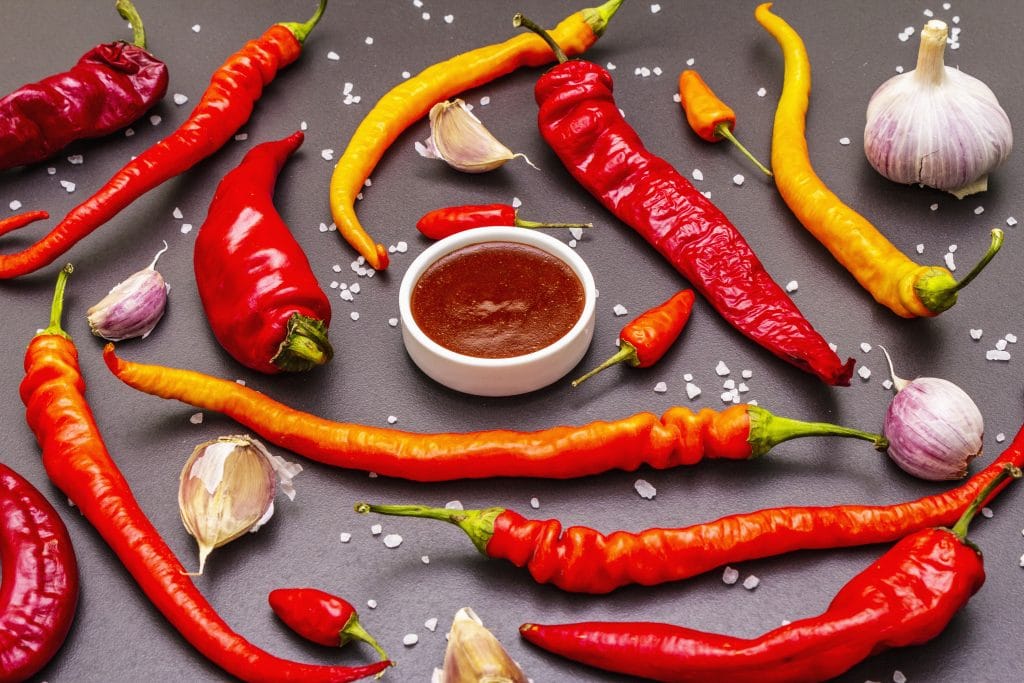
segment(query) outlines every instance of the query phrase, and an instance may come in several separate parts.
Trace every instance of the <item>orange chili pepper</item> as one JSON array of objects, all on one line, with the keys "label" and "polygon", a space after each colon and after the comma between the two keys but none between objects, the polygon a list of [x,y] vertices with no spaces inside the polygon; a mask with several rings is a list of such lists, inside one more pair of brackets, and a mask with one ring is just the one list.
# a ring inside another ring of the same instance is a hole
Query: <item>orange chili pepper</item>
[{"label": "orange chili pepper", "polygon": [[572,382],[574,388],[587,379],[605,369],[621,362],[627,362],[634,367],[649,367],[658,361],[668,350],[679,336],[690,316],[694,300],[693,290],[684,290],[677,293],[665,302],[643,313],[624,327],[620,333],[620,350],[614,355],[597,367]]},{"label": "orange chili pepper", "polygon": [[723,139],[729,140],[753,163],[763,172],[771,178],[772,172],[755,157],[732,133],[736,123],[736,116],[734,111],[720,99],[716,95],[696,71],[687,69],[680,73],[679,86],[680,103],[684,111],[688,123],[693,131],[704,140],[717,143]]},{"label": "orange chili pepper", "polygon": [[1000,248],[1004,232],[993,229],[991,246],[981,261],[958,283],[949,270],[940,266],[921,266],[900,251],[868,220],[840,200],[817,176],[810,162],[805,127],[811,80],[810,64],[804,43],[795,30],[782,19],[770,11],[771,3],[764,3],[756,8],[755,18],[776,39],[783,51],[785,66],[784,82],[774,121],[771,160],[776,184],[780,194],[798,220],[811,232],[878,302],[902,317],[932,317],[956,304],[958,291],[974,279]]},{"label": "orange chili pepper", "polygon": [[[434,104],[507,74],[523,66],[539,66],[552,61],[555,55],[536,35],[521,34],[500,43],[477,48],[431,66],[397,85],[381,97],[357,128],[335,168],[330,183],[330,204],[333,218],[340,234],[375,270],[388,267],[388,252],[383,245],[375,243],[362,226],[355,214],[355,202],[367,179],[387,149],[408,126],[425,116]],[[608,0],[598,7],[584,9],[567,17],[552,30],[552,35],[568,54],[581,54],[597,41],[623,0]]]}]

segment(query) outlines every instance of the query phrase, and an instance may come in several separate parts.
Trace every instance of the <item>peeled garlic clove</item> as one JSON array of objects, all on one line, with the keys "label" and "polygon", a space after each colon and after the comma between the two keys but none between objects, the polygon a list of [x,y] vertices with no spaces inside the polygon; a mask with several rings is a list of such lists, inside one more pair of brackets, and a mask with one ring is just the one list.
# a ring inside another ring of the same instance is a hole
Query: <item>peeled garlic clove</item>
[{"label": "peeled garlic clove", "polygon": [[492,170],[517,157],[521,157],[534,166],[525,155],[514,153],[494,137],[466,106],[462,99],[440,102],[432,107],[429,114],[431,136],[424,146],[416,146],[422,156],[441,159],[457,170],[469,173],[479,173]]},{"label": "peeled garlic clove", "polygon": [[206,559],[210,552],[248,532],[257,530],[270,519],[274,510],[273,500],[280,478],[282,487],[291,499],[295,495],[290,479],[301,470],[301,466],[271,455],[259,441],[243,435],[223,437],[198,445],[185,464],[180,477],[179,494],[179,508],[182,521],[188,533],[195,538],[199,547],[199,575],[203,572]]},{"label": "peeled garlic clove", "polygon": [[481,621],[471,608],[466,607],[459,610],[454,617],[448,640],[443,669],[435,669],[431,683],[528,683],[525,674],[490,631],[483,626]]},{"label": "peeled garlic clove", "polygon": [[157,260],[169,248],[165,240],[163,249],[157,253],[153,261],[147,268],[135,273],[117,285],[102,299],[87,311],[88,323],[93,334],[111,341],[120,341],[131,338],[148,336],[164,314],[170,286],[155,268]]},{"label": "peeled garlic clove", "polygon": [[881,85],[872,96],[868,106],[864,140],[865,153],[870,163],[880,174],[895,182],[924,185],[949,192],[960,198],[987,189],[988,173],[1006,160],[1012,148],[1013,137],[1009,118],[990,89],[981,81],[943,63],[943,54],[947,40],[947,25],[939,20],[930,20],[921,32],[921,41],[916,69],[893,77]]}]

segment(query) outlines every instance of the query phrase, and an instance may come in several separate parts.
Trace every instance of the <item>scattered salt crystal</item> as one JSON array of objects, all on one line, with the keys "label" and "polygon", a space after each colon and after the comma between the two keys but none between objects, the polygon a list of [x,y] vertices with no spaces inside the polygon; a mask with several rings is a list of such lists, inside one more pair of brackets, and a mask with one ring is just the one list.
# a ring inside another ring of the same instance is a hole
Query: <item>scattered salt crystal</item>
[{"label": "scattered salt crystal", "polygon": [[762,87],[757,90],[757,96],[761,97],[765,97],[767,93],[766,88]]},{"label": "scattered salt crystal", "polygon": [[428,555],[424,555],[420,557],[422,564],[428,564],[430,563],[430,559]]},{"label": "scattered salt crystal", "polygon": [[401,75],[403,79],[407,79],[411,77],[411,73],[408,71],[403,71]]},{"label": "scattered salt crystal", "polygon": [[839,143],[844,146],[846,146],[850,144],[850,138],[846,137],[843,137],[839,139]]},{"label": "scattered salt crystal", "polygon": [[60,183],[68,193],[72,193],[76,189],[76,185],[74,182],[66,180],[61,180]]},{"label": "scattered salt crystal", "polygon": [[200,424],[203,422],[204,416],[202,412],[197,412],[190,416],[189,421],[193,424]]},{"label": "scattered salt crystal", "polygon": [[704,178],[702,171],[699,169],[694,169],[692,172],[692,176],[694,180],[698,181],[702,181]]},{"label": "scattered salt crystal", "polygon": [[451,500],[444,505],[445,509],[456,510],[463,510],[464,508],[462,503],[458,500]]},{"label": "scattered salt crystal", "polygon": [[620,304],[616,304],[613,308],[613,312],[615,315],[620,317],[625,315],[629,312],[624,306]]},{"label": "scattered salt crystal", "polygon": [[1020,559],[1019,563],[1021,567],[1024,567],[1024,555],[1022,555]]},{"label": "scattered salt crystal", "polygon": [[922,243],[920,243],[916,245],[916,250],[918,254],[923,254],[925,249],[925,245]]},{"label": "scattered salt crystal", "polygon": [[939,205],[938,203],[934,203],[930,205],[930,210],[933,211],[937,211],[939,207]]},{"label": "scattered salt crystal", "polygon": [[300,124],[300,130],[305,131],[308,129],[308,123],[305,121],[301,121]]},{"label": "scattered salt crystal", "polygon": [[656,13],[660,12],[661,8],[660,4],[655,3],[650,5],[650,10],[652,14],[656,14]]},{"label": "scattered salt crystal", "polygon": [[341,291],[340,296],[343,300],[350,301],[354,301],[354,297],[349,289],[345,289]]},{"label": "scattered salt crystal", "polygon": [[733,390],[729,390],[722,393],[720,397],[723,403],[733,403]]},{"label": "scattered salt crystal", "polygon": [[983,334],[983,330],[979,328],[980,329],[970,329],[969,333],[971,338],[975,340],[980,340]]},{"label": "scattered salt crystal", "polygon": [[1011,216],[1006,219],[1006,224],[1011,227],[1012,227],[1016,226],[1018,222],[1016,218],[1015,218]]},{"label": "scattered salt crystal", "polygon": [[183,105],[189,101],[189,98],[185,95],[181,93],[175,93],[173,96],[173,100],[175,104],[180,106]]},{"label": "scattered salt crystal", "polygon": [[540,500],[536,497],[531,497],[529,505],[530,503],[531,508],[535,509],[539,509],[540,505]]},{"label": "scattered salt crystal", "polygon": [[418,642],[418,636],[414,633],[409,633],[404,636],[402,641],[405,646],[410,647],[416,645]]},{"label": "scattered salt crystal", "polygon": [[334,150],[329,148],[321,150],[321,155],[323,159],[329,161],[333,160]]},{"label": "scattered salt crystal", "polygon": [[905,33],[899,33],[898,35],[898,39],[902,42],[906,42],[909,38],[909,36]]},{"label": "scattered salt crystal", "polygon": [[396,245],[396,251],[399,253],[403,253],[407,252],[408,248],[407,242],[403,241],[399,241]]},{"label": "scattered salt crystal", "polygon": [[711,192],[709,191],[704,191],[700,193],[708,199],[712,198],[711,197]]},{"label": "scattered salt crystal", "polygon": [[1011,333],[1008,333],[1004,338],[1007,342],[1012,343],[1017,343],[1018,339],[1016,335]]},{"label": "scattered salt crystal", "polygon": [[350,318],[354,321],[355,321],[359,320],[360,314],[356,311],[352,311],[350,314]]},{"label": "scattered salt crystal", "polygon": [[858,375],[864,380],[868,380],[871,375],[870,369],[863,365],[858,368]]},{"label": "scattered salt crystal", "polygon": [[154,126],[155,126],[160,124],[162,120],[162,117],[158,115],[153,115],[149,117],[150,124]]},{"label": "scattered salt crystal", "polygon": [[572,235],[573,239],[578,240],[582,239],[583,235],[583,229],[578,227],[570,228],[570,234]]},{"label": "scattered salt crystal", "polygon": [[615,64],[609,61],[606,65],[606,70],[611,71],[615,70],[617,68]]},{"label": "scattered salt crystal", "polygon": [[913,35],[915,31],[915,30],[914,26],[907,26],[904,30],[905,33],[909,36]]},{"label": "scattered salt crystal", "polygon": [[425,621],[424,626],[428,631],[434,632],[436,629],[439,620],[435,617],[431,617]]},{"label": "scattered salt crystal", "polygon": [[865,353],[869,353],[872,349],[872,345],[871,344],[866,342],[862,342],[860,345],[861,350]]},{"label": "scattered salt crystal", "polygon": [[482,106],[486,106],[490,103],[491,99],[489,96],[484,96],[480,98],[480,105]]},{"label": "scattered salt crystal", "polygon": [[663,71],[661,67],[656,66],[652,69],[652,73],[657,76],[658,76],[662,75]]},{"label": "scattered salt crystal", "polygon": [[954,16],[952,17],[952,21],[954,24],[958,24],[960,21],[960,17],[958,16]]},{"label": "scattered salt crystal", "polygon": [[923,12],[924,16],[928,17],[930,18],[934,16],[933,10],[929,9],[925,9]]},{"label": "scattered salt crystal", "polygon": [[681,103],[681,98],[678,92],[672,94],[673,102],[677,103]]},{"label": "scattered salt crystal", "polygon": [[387,423],[390,424],[395,424],[397,421],[397,417],[393,415],[389,415],[387,418]]},{"label": "scattered salt crystal", "polygon": [[234,140],[237,141],[245,141],[249,138],[247,133],[239,133],[234,136]]},{"label": "scattered salt crystal", "polygon": [[953,252],[947,252],[944,256],[944,260],[947,268],[951,271],[956,271],[954,256]]},{"label": "scattered salt crystal", "polygon": [[9,207],[11,211],[17,211],[22,208],[22,203],[17,200],[13,200],[9,203]]},{"label": "scattered salt crystal", "polygon": [[429,12],[423,12],[421,16],[424,21],[428,21],[430,19],[430,15]]},{"label": "scattered salt crystal", "polygon": [[1011,359],[1011,355],[1008,351],[1002,350],[990,350],[986,352],[986,359],[992,361],[1008,361]]},{"label": "scattered salt crystal", "polygon": [[444,22],[448,24],[452,24],[454,20],[454,15],[450,14],[449,14],[443,17]]},{"label": "scattered salt crystal", "polygon": [[642,498],[650,500],[654,498],[656,494],[656,488],[644,479],[637,479],[634,485],[635,490]]},{"label": "scattered salt crystal", "polygon": [[511,206],[514,208],[518,208],[522,206],[522,202],[519,197],[513,197],[512,201],[511,202]]},{"label": "scattered salt crystal", "polygon": [[731,567],[727,566],[723,571],[722,580],[725,584],[729,585],[733,585],[738,581],[739,575],[739,571]]},{"label": "scattered salt crystal", "polygon": [[786,291],[791,293],[797,291],[799,286],[797,280],[792,280],[787,283],[785,287]]},{"label": "scattered salt crystal", "polygon": [[353,283],[349,288],[352,293],[357,294],[361,291],[361,287],[359,283]]},{"label": "scattered salt crystal", "polygon": [[974,209],[974,214],[978,215],[982,214],[984,212],[984,208],[983,206],[979,206]]},{"label": "scattered salt crystal", "polygon": [[67,158],[68,162],[73,165],[80,165],[84,163],[84,156],[80,154],[76,154],[74,155],[69,155]]},{"label": "scattered salt crystal", "polygon": [[759,578],[754,575],[750,575],[745,579],[743,583],[743,587],[748,590],[752,590],[758,586],[760,582]]},{"label": "scattered salt crystal", "polygon": [[668,390],[666,382],[658,382],[654,388],[654,392],[659,393],[664,393]]},{"label": "scattered salt crystal", "polygon": [[422,8],[423,6],[423,0],[413,0],[413,5],[417,8]]},{"label": "scattered salt crystal", "polygon": [[176,206],[172,212],[173,219],[174,218],[180,221],[183,217],[183,214],[180,208]]},{"label": "scattered salt crystal", "polygon": [[367,606],[371,609],[376,609],[378,605],[377,601],[373,599],[369,599],[368,601],[367,599]]},{"label": "scattered salt crystal", "polygon": [[1005,441],[1005,437],[1006,438],[1004,433],[1001,432],[997,434],[995,438],[997,443],[1001,443]]},{"label": "scattered salt crystal", "polygon": [[896,73],[901,74],[904,72],[904,67],[900,65],[899,65],[895,67],[895,69]]},{"label": "scattered salt crystal", "polygon": [[396,548],[402,544],[403,538],[398,534],[389,534],[383,537],[383,542],[386,547],[391,549]]},{"label": "scattered salt crystal", "polygon": [[202,27],[198,24],[196,24],[191,27],[192,32],[199,33]]},{"label": "scattered salt crystal", "polygon": [[893,385],[892,381],[889,379],[884,379],[882,383],[883,387],[887,390],[891,389]]},{"label": "scattered salt crystal", "polygon": [[733,180],[734,184],[738,186],[742,185],[745,180],[744,176],[741,174],[737,174],[733,176]]},{"label": "scattered salt crystal", "polygon": [[893,674],[893,679],[894,683],[907,683],[907,677],[899,670],[895,670]]},{"label": "scattered salt crystal", "polygon": [[830,349],[834,352],[837,352],[838,348],[838,346],[834,343],[829,341],[828,345]]},{"label": "scattered salt crystal", "polygon": [[737,389],[740,393],[745,393],[749,392],[749,388],[746,384],[741,382],[738,386]]},{"label": "scattered salt crystal", "polygon": [[341,272],[342,268],[340,264],[334,264],[331,269],[335,272]]},{"label": "scattered salt crystal", "polygon": [[689,382],[693,380],[693,375],[690,373],[685,373],[683,377],[684,381],[685,381]]},{"label": "scattered salt crystal", "polygon": [[378,523],[379,524],[373,524],[370,529],[372,535],[376,536],[382,534],[382,525]]},{"label": "scattered salt crystal", "polygon": [[741,372],[741,377],[745,379],[750,379],[753,375],[753,371],[748,369],[746,369]]},{"label": "scattered salt crystal", "polygon": [[691,57],[687,59],[686,64],[688,66],[693,66],[695,62],[695,59]]},{"label": "scattered salt crystal", "polygon": [[333,51],[329,51],[327,54],[327,59],[329,60],[336,61],[340,60],[340,56],[337,52]]},{"label": "scattered salt crystal", "polygon": [[947,2],[944,2],[942,6],[944,10],[948,10],[947,11],[951,9],[951,3]]},{"label": "scattered salt crystal", "polygon": [[715,371],[717,375],[723,377],[731,373],[728,367],[724,362],[720,360],[716,366]]},{"label": "scattered salt crystal", "polygon": [[1001,339],[997,341],[995,345],[996,349],[1001,350],[999,351],[1005,350],[1007,345],[1007,341],[1005,339]]},{"label": "scattered salt crystal", "polygon": [[735,380],[731,379],[727,379],[723,384],[723,388],[728,389],[732,389],[736,388],[736,384]]},{"label": "scattered salt crystal", "polygon": [[364,41],[366,45],[371,45],[375,42],[374,41],[373,37],[369,36],[367,36]]},{"label": "scattered salt crystal", "polygon": [[50,175],[55,175],[56,173],[56,168],[51,166],[47,168],[47,174]]},{"label": "scattered salt crystal", "polygon": [[322,221],[319,225],[319,231],[322,232],[327,232],[328,230],[328,226],[323,222]]},{"label": "scattered salt crystal", "polygon": [[388,325],[392,327],[397,327],[397,326],[399,322],[398,318],[391,317],[388,321]]},{"label": "scattered salt crystal", "polygon": [[994,513],[990,507],[984,507],[980,510],[983,517],[991,519],[994,515]]},{"label": "scattered salt crystal", "polygon": [[341,532],[339,535],[340,542],[345,543],[349,543],[352,537],[351,533],[345,532]]}]

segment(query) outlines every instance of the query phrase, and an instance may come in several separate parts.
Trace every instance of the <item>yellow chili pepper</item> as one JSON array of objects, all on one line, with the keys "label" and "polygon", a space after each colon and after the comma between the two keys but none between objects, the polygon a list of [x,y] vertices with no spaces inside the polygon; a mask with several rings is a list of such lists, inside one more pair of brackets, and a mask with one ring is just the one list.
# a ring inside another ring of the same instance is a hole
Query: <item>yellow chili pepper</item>
[{"label": "yellow chili pepper", "polygon": [[[522,66],[539,66],[555,60],[553,52],[539,37],[531,33],[518,35],[504,42],[475,49],[434,65],[395,86],[380,99],[359,125],[333,172],[330,185],[330,201],[333,218],[339,232],[374,269],[385,269],[388,264],[387,250],[368,235],[355,215],[354,203],[366,180],[387,149],[406,128],[427,114],[432,106],[439,102],[507,74]],[[564,19],[550,33],[568,55],[581,54],[597,41],[623,0],[608,0],[598,7],[584,9]]]},{"label": "yellow chili pepper", "polygon": [[679,87],[680,103],[691,129],[701,138],[710,142],[717,142],[726,139],[736,146],[743,154],[763,172],[770,177],[772,173],[732,134],[736,124],[736,116],[734,111],[718,97],[706,83],[697,71],[688,69],[681,73],[679,79]]},{"label": "yellow chili pepper", "polygon": [[902,317],[930,317],[945,311],[956,303],[958,291],[974,279],[1000,248],[1003,238],[1002,230],[993,229],[990,248],[980,262],[958,283],[944,267],[919,265],[900,251],[869,221],[840,200],[817,176],[810,162],[806,138],[805,123],[811,84],[811,69],[805,46],[797,32],[782,19],[770,11],[771,3],[764,3],[755,9],[755,19],[776,39],[783,51],[785,67],[784,83],[774,121],[771,162],[777,187],[783,199],[797,218],[833,255],[877,301]]}]

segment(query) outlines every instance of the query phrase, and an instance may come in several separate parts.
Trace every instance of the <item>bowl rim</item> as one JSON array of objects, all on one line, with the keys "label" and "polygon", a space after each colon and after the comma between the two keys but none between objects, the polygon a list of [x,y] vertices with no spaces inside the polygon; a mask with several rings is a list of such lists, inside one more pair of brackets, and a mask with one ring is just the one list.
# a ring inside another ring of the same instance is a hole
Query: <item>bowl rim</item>
[{"label": "bowl rim", "polygon": [[[508,226],[481,226],[456,233],[435,242],[416,257],[407,269],[400,284],[399,295],[400,318],[405,331],[413,336],[427,351],[448,361],[482,369],[506,368],[545,359],[562,351],[584,332],[596,309],[597,288],[592,273],[582,257],[560,240],[537,230]],[[580,280],[584,291],[584,307],[574,325],[561,337],[547,346],[526,354],[501,358],[483,358],[455,352],[434,341],[420,328],[411,312],[411,295],[413,287],[429,266],[444,256],[463,247],[484,242],[513,242],[535,246],[558,258],[569,266]]]}]

